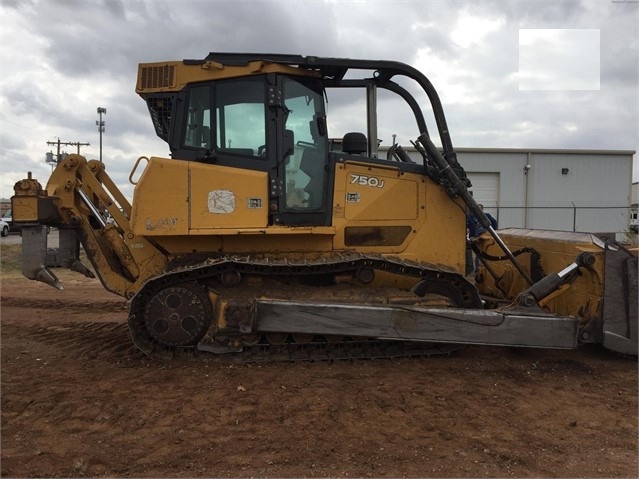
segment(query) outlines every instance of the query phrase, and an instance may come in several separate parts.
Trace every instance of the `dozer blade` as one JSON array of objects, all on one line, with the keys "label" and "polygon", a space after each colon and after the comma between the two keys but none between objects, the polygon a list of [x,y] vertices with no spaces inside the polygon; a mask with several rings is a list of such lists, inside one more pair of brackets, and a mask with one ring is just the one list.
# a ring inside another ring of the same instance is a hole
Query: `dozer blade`
[{"label": "dozer blade", "polygon": [[603,317],[603,347],[623,354],[634,355],[638,354],[639,335],[638,330],[639,323],[638,288],[638,258],[622,248],[608,247],[605,254],[605,283]]}]

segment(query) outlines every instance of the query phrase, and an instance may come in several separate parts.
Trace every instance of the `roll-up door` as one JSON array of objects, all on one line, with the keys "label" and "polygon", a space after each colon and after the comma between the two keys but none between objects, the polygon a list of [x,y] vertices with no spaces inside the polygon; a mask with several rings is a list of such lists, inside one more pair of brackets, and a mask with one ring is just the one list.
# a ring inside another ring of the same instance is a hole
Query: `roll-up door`
[{"label": "roll-up door", "polygon": [[490,173],[482,172],[480,173],[467,173],[467,176],[470,180],[472,184],[471,190],[474,198],[477,202],[484,205],[484,210],[490,213],[495,217],[497,217],[497,210],[499,199],[499,173]]}]

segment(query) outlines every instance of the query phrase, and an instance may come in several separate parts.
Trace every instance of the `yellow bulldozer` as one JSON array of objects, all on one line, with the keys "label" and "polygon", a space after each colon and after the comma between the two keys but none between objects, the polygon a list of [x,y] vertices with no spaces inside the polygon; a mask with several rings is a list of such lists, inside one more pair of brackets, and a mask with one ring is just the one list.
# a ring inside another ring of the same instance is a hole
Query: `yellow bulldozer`
[{"label": "yellow bulldozer", "polygon": [[[46,227],[57,227],[61,238],[55,262],[91,277],[94,273],[79,260],[80,243],[104,287],[130,301],[129,327],[134,343],[147,354],[181,348],[230,353],[254,347],[327,346],[369,344],[401,346],[405,352],[446,350],[446,345],[475,344],[571,349],[592,342],[624,354],[637,354],[637,259],[619,244],[605,243],[591,234],[513,229],[495,231],[470,192],[471,185],[454,151],[440,99],[429,80],[415,68],[399,62],[272,54],[211,53],[203,59],[140,64],[136,90],[146,103],[157,135],[169,144],[171,158],[139,157],[128,179],[135,185],[132,203],[120,192],[101,162],[70,154],[56,166],[45,189],[31,176],[16,183],[12,204],[14,221],[23,225],[23,275],[62,288],[49,263]],[[398,97],[413,115],[419,135],[412,144],[423,160],[415,162],[400,145],[394,143],[383,158],[378,150],[377,95],[382,89]],[[338,143],[329,140],[326,109],[327,90],[361,89],[366,108],[366,132],[348,132]],[[411,90],[427,96],[441,146],[434,145],[421,107]],[[467,241],[466,220],[474,214],[487,232],[472,242]],[[466,277],[467,252],[471,247],[482,262],[476,277]]]}]

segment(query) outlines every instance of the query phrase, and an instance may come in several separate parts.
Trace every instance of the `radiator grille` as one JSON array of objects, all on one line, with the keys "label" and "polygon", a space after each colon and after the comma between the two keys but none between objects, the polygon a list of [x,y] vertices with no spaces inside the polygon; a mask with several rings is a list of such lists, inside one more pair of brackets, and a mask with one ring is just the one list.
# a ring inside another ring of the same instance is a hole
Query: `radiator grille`
[{"label": "radiator grille", "polygon": [[163,66],[143,67],[142,69],[140,79],[140,89],[152,89],[172,87],[175,85],[175,80],[174,76],[175,70],[175,65],[161,65]]}]

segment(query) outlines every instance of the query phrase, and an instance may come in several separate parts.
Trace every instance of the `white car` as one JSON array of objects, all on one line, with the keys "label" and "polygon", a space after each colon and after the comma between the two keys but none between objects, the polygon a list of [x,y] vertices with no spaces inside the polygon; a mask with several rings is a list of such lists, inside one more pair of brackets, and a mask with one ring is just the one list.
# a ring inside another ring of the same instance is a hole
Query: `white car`
[{"label": "white car", "polygon": [[0,220],[0,233],[2,237],[4,237],[8,236],[10,228],[8,223],[5,221],[1,219]]},{"label": "white car", "polygon": [[12,220],[12,209],[8,209],[4,214],[1,219],[8,224],[10,233],[11,232],[15,230],[15,231],[19,231],[21,230],[15,228],[13,223]]}]

